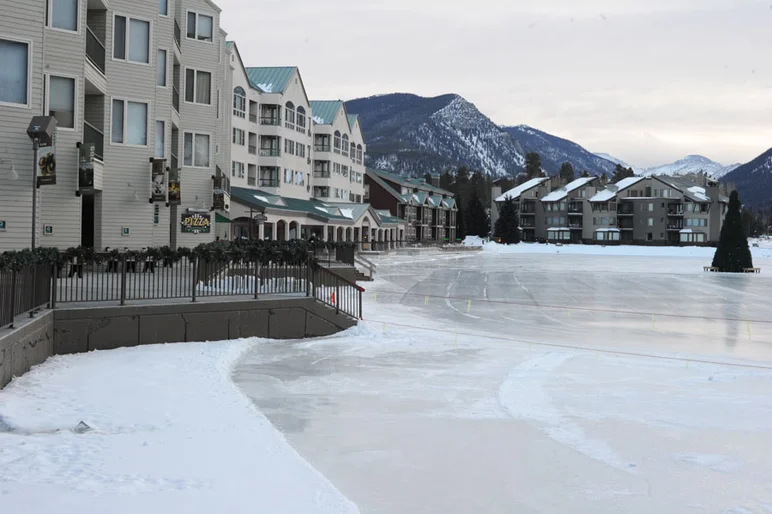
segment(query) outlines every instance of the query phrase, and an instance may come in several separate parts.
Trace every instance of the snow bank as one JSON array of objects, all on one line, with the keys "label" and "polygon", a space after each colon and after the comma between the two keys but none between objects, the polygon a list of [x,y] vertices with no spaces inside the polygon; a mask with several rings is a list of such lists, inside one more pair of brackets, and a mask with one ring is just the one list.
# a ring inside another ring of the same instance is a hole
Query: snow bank
[{"label": "snow bank", "polygon": [[[255,513],[357,513],[357,509],[291,448],[284,438],[229,380],[233,363],[258,340],[217,343],[197,343],[141,347],[53,358],[10,384],[0,395],[0,478],[3,514],[56,512],[99,513]],[[79,434],[73,429],[83,420],[92,429]]]},{"label": "snow bank", "polygon": [[462,243],[465,246],[476,247],[480,247],[484,246],[485,240],[477,236],[466,236]]},{"label": "snow bank", "polygon": [[[682,247],[660,246],[641,246],[619,245],[606,246],[598,245],[576,245],[564,244],[560,246],[552,244],[521,243],[516,245],[504,245],[492,241],[481,245],[485,253],[523,254],[553,254],[621,256],[662,257],[698,257],[712,260],[716,248],[708,247]],[[766,247],[752,248],[753,257],[767,259],[772,257],[772,244]]]}]

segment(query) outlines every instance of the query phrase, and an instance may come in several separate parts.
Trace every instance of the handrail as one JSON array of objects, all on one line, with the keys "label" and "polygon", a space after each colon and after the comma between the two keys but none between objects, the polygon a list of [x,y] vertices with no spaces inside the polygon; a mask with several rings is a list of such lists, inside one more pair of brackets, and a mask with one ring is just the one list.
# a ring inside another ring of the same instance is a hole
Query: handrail
[{"label": "handrail", "polygon": [[310,258],[311,281],[313,285],[312,289],[314,298],[318,301],[328,306],[336,309],[336,313],[342,313],[355,319],[362,319],[362,294],[366,289],[346,279],[331,269],[323,267],[314,259]]},{"label": "handrail", "polygon": [[355,254],[355,264],[359,264],[360,266],[364,267],[368,270],[369,274],[369,278],[373,279],[373,275],[377,270],[377,266],[371,261],[361,256],[362,255]]}]

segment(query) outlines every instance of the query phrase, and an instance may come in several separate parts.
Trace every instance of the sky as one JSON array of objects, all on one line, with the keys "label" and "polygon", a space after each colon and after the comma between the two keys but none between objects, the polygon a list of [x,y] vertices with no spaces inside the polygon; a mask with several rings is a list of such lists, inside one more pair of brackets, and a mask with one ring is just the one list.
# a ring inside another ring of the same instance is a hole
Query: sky
[{"label": "sky", "polygon": [[238,45],[246,66],[299,66],[310,99],[349,99],[403,91],[429,97],[453,92],[467,98],[498,125],[529,125],[576,142],[591,151],[608,153],[638,167],[669,163],[690,154],[700,154],[725,164],[750,161],[772,145],[772,0],[346,0],[214,0],[223,9],[221,25]]}]

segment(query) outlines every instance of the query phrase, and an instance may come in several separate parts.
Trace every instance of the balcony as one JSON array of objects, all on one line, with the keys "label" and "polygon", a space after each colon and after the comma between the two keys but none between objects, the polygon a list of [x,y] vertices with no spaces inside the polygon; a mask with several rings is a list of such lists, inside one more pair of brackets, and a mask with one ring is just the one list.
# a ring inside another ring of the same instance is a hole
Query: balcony
[{"label": "balcony", "polygon": [[177,48],[181,53],[181,30],[180,25],[176,18],[175,17],[174,24],[174,40]]},{"label": "balcony", "polygon": [[103,162],[104,150],[104,136],[103,132],[87,122],[83,122],[83,140],[84,144],[89,144],[93,143],[95,147],[95,158]]},{"label": "balcony", "polygon": [[248,152],[253,155],[257,154],[257,147],[254,145],[249,145],[248,148]]},{"label": "balcony", "polygon": [[668,231],[679,231],[683,229],[684,228],[683,223],[669,223],[667,227]]},{"label": "balcony", "polygon": [[179,113],[180,105],[180,95],[177,87],[173,85],[172,88],[172,106],[177,113]]},{"label": "balcony", "polygon": [[257,115],[255,114],[250,113],[249,116],[249,121],[252,123],[257,123],[258,119]]},{"label": "balcony", "polygon": [[280,157],[281,154],[280,149],[276,148],[261,148],[258,154],[262,157]]},{"label": "balcony", "polygon": [[583,214],[583,207],[582,203],[569,203],[568,206],[568,214]]},{"label": "balcony", "polygon": [[684,216],[684,210],[683,205],[669,205],[668,208],[668,216],[670,216],[679,217]]},{"label": "balcony", "polygon": [[321,178],[328,179],[332,176],[331,175],[329,170],[325,171],[314,171],[313,174],[314,178]]},{"label": "balcony", "polygon": [[106,50],[105,46],[94,33],[91,28],[87,27],[86,30],[86,54],[88,61],[92,64],[104,75],[105,73],[105,68]]},{"label": "balcony", "polygon": [[261,117],[260,119],[260,123],[261,125],[270,126],[279,126],[281,122],[280,118],[278,117]]},{"label": "balcony", "polygon": [[320,152],[330,152],[331,150],[331,146],[329,145],[321,145],[315,144],[314,149],[315,151]]},{"label": "balcony", "polygon": [[617,216],[633,216],[634,214],[634,206],[630,204],[620,204],[618,207],[617,212]]},{"label": "balcony", "polygon": [[279,186],[279,182],[278,178],[260,178],[259,183],[260,187],[273,188],[278,188]]},{"label": "balcony", "polygon": [[568,225],[570,229],[582,229],[583,227],[583,223],[581,222],[569,222]]}]

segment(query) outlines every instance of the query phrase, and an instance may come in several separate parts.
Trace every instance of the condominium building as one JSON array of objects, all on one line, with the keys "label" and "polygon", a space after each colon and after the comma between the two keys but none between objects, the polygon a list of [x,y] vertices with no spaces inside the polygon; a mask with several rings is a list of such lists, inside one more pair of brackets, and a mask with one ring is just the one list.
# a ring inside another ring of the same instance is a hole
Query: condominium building
[{"label": "condominium building", "polygon": [[720,194],[718,183],[709,179],[697,183],[686,178],[658,177],[629,177],[603,188],[596,177],[581,178],[561,187],[554,187],[556,179],[538,178],[526,182],[503,194],[497,187],[493,189],[493,218],[497,217],[502,204],[507,197],[514,200],[523,239],[527,241],[554,241],[578,243],[687,245],[718,242],[729,199]]},{"label": "condominium building", "polygon": [[372,168],[367,168],[365,178],[365,199],[377,209],[388,211],[394,217],[405,221],[404,241],[455,241],[458,209],[453,193],[419,179],[408,178]]},{"label": "condominium building", "polygon": [[[225,33],[219,28],[220,8],[208,0],[51,0],[24,3],[0,0],[0,120],[0,250],[30,247],[34,227],[37,245],[65,248],[82,244],[99,248],[138,248],[168,244],[190,246],[215,239],[215,222],[210,212],[224,183],[214,181],[231,162],[229,151],[231,74],[226,60]],[[57,123],[54,145],[46,151],[55,154],[55,166],[39,188],[36,220],[32,220],[33,163],[38,161],[26,132],[33,116],[53,116]]]}]

